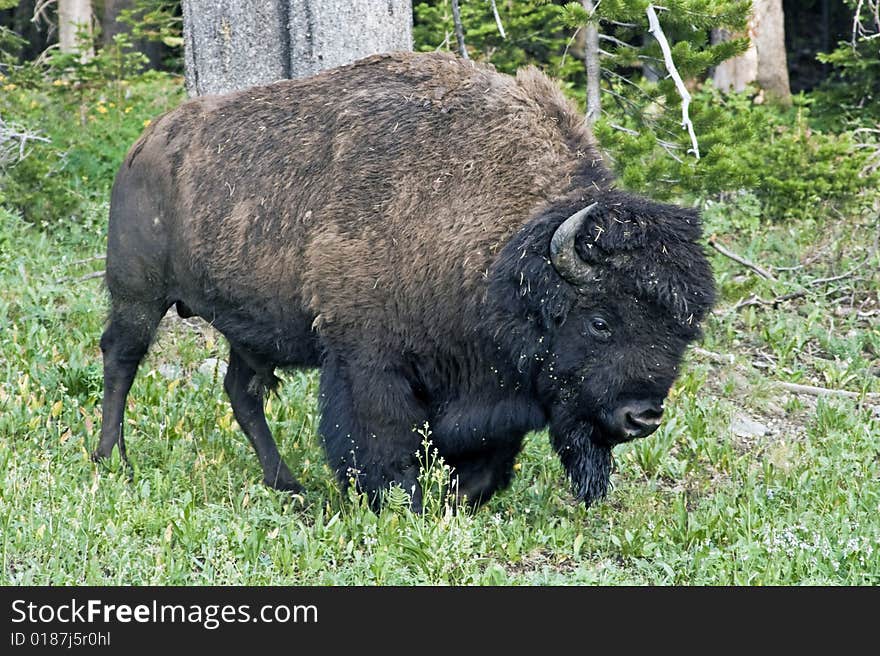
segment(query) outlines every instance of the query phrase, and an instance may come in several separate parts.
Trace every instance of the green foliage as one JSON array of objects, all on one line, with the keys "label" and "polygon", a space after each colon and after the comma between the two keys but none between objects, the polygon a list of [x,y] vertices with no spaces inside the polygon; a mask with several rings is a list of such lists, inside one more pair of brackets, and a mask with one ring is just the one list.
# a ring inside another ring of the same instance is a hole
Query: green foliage
[{"label": "green foliage", "polygon": [[98,51],[92,59],[83,60],[80,53],[53,53],[44,67],[26,66],[17,68],[1,81],[0,117],[37,128],[51,143],[31,143],[24,158],[0,171],[0,204],[16,209],[26,220],[47,225],[77,217],[81,220],[87,202],[107,192],[125,153],[149,121],[176,104],[181,97],[180,81],[164,74],[153,72],[141,73],[144,57],[132,49],[130,36],[119,33],[110,45]]},{"label": "green foliage", "polygon": [[[514,2],[498,2],[497,6],[507,38],[502,38],[495,21],[489,2],[474,1],[460,3],[466,43],[472,56],[490,62],[501,72],[515,73],[518,68],[533,63],[541,63],[557,69],[567,42],[571,34],[562,21],[561,6],[538,1],[518,0]],[[440,48],[457,51],[449,0],[414,1],[414,41],[418,51],[431,51]],[[576,68],[576,60],[569,58],[574,67],[566,70],[573,73]]]},{"label": "green foliage", "polygon": [[[799,97],[795,110],[788,111],[751,101],[754,93],[724,94],[702,81],[710,68],[743,51],[749,42],[744,37],[711,45],[709,31],[718,27],[734,34],[744,32],[751,3],[746,0],[678,0],[663,3],[658,15],[680,75],[690,82],[692,97],[689,112],[699,142],[700,160],[695,159],[689,137],[681,125],[681,98],[674,82],[667,74],[658,43],[647,34],[646,0],[602,0],[592,17],[580,2],[503,2],[498,5],[509,39],[501,39],[488,2],[462,1],[462,19],[471,56],[488,60],[507,73],[529,63],[538,65],[560,80],[569,95],[584,103],[585,72],[583,46],[575,38],[575,30],[593,20],[600,28],[603,115],[593,129],[625,186],[657,198],[697,200],[746,191],[761,203],[765,219],[798,218],[824,211],[830,205],[838,209],[871,203],[870,193],[878,183],[874,170],[880,159],[866,143],[877,138],[876,132],[848,132],[829,124],[827,103],[811,111],[814,100]],[[416,42],[421,50],[432,50],[439,46],[456,49],[448,1],[437,0],[416,5]],[[875,81],[862,76],[863,87],[848,88],[864,104]],[[859,70],[876,70],[876,46],[872,58],[858,53]],[[851,47],[845,56],[854,59]],[[524,40],[532,46],[519,47]]]},{"label": "green foliage", "polygon": [[136,41],[140,40],[162,43],[168,50],[169,54],[163,63],[171,70],[182,72],[183,48],[181,1],[177,0],[133,0],[131,7],[120,12],[119,21],[129,26],[131,38]]},{"label": "green foliage", "polygon": [[[411,514],[404,490],[391,490],[387,509],[373,514],[364,498],[336,487],[316,434],[318,388],[316,372],[289,372],[266,410],[283,454],[306,489],[305,506],[263,486],[257,460],[234,419],[220,378],[196,374],[205,358],[225,358],[226,346],[209,325],[166,321],[135,381],[125,422],[131,471],[90,461],[100,426],[100,334],[107,312],[101,279],[83,278],[104,266],[92,257],[105,249],[106,196],[86,204],[81,220],[40,229],[0,208],[0,370],[0,584],[230,585],[597,584],[655,585],[820,584],[870,585],[880,578],[880,460],[880,417],[869,402],[846,398],[792,396],[770,386],[767,373],[751,363],[772,362],[772,378],[880,392],[880,379],[870,372],[880,350],[880,325],[854,310],[880,293],[880,254],[872,250],[871,221],[852,215],[843,223],[812,219],[767,227],[756,198],[744,194],[706,209],[707,232],[729,235],[728,247],[771,269],[801,264],[798,270],[778,271],[779,283],[757,280],[733,261],[711,251],[721,298],[718,313],[707,323],[704,349],[738,356],[736,365],[719,365],[694,350],[671,394],[663,426],[653,436],[617,448],[611,496],[588,511],[572,500],[565,475],[545,432],[527,437],[511,487],[474,512],[451,512],[443,491],[444,466],[423,443],[426,513]],[[770,308],[729,309],[745,294],[769,297],[859,266],[853,276],[813,287],[816,300],[837,289],[845,300],[856,295],[852,311],[834,312],[810,298]],[[733,420],[743,414],[768,426],[769,434],[745,439],[730,428]]]},{"label": "green foliage", "polygon": [[880,104],[876,101],[880,95],[880,50],[878,46],[880,27],[869,5],[846,0],[855,13],[857,4],[861,9],[860,15],[854,17],[857,30],[852,39],[840,42],[832,52],[818,55],[819,61],[833,66],[836,74],[824,83],[815,95],[817,102],[827,115],[826,123],[833,129],[839,130],[854,126],[866,126],[875,127],[880,120]]},{"label": "green foliage", "polygon": [[608,115],[595,126],[596,138],[613,154],[615,166],[625,186],[659,198],[707,198],[738,190],[750,191],[761,201],[766,219],[797,218],[825,211],[829,204],[840,210],[860,203],[869,204],[872,200],[870,194],[880,181],[870,166],[870,151],[860,147],[852,133],[830,134],[812,127],[809,104],[802,98],[796,98],[797,105],[794,110],[783,112],[771,106],[754,104],[746,94],[723,94],[708,85],[694,95],[691,114],[704,156],[698,161],[686,156],[670,134],[668,143],[643,127],[654,118],[650,108],[641,114],[630,115],[618,126]]},{"label": "green foliage", "polygon": [[182,29],[182,19],[179,1],[170,0],[133,0],[131,9],[126,9],[120,12],[119,21],[128,24],[131,28],[131,36],[135,39],[144,39],[152,41],[158,41],[170,48],[179,48],[183,46]]}]

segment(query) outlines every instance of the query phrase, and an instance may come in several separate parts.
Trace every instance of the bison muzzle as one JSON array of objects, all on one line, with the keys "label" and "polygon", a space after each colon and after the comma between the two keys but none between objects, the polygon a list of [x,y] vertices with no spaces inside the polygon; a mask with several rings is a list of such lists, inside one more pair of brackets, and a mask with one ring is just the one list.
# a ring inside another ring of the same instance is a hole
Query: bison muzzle
[{"label": "bison muzzle", "polygon": [[446,54],[400,53],[373,57],[305,79],[190,100],[155,121],[128,153],[117,175],[111,197],[106,274],[111,300],[109,320],[101,341],[104,360],[103,422],[95,459],[106,458],[117,444],[124,459],[123,410],[132,381],[165,312],[173,305],[182,316],[199,315],[225,335],[231,347],[225,385],[236,419],[258,454],[265,483],[280,490],[302,491],[280,455],[263,413],[264,396],[276,383],[274,369],[321,367],[319,436],[342,485],[352,481],[376,503],[389,485],[401,485],[419,509],[419,429],[428,424],[433,445],[452,468],[459,495],[478,505],[508,484],[526,433],[547,428],[577,496],[588,504],[606,495],[614,445],[651,434],[660,424],[664,403],[688,344],[699,336],[701,321],[713,303],[714,287],[696,211],[620,192],[581,116],[548,78],[532,67],[510,77]]}]

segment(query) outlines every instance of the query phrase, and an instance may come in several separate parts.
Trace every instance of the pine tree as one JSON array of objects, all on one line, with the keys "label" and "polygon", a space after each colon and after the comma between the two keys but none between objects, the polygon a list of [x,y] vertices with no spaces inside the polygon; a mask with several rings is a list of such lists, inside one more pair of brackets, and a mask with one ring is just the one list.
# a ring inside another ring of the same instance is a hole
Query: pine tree
[{"label": "pine tree", "polygon": [[[649,32],[648,0],[618,0],[551,2],[536,0],[508,0],[496,3],[507,38],[502,38],[488,0],[460,0],[466,43],[473,59],[489,61],[502,71],[509,72],[532,62],[563,83],[568,93],[586,106],[586,51],[582,34],[587,24],[598,25],[601,81],[601,111],[592,128],[607,152],[617,154],[616,167],[625,185],[661,196],[679,195],[692,189],[711,190],[715,179],[720,184],[730,184],[732,175],[724,161],[725,146],[734,142],[737,134],[748,134],[757,128],[747,117],[722,117],[717,108],[697,97],[689,107],[695,139],[682,126],[682,88],[689,92],[702,83],[711,68],[746,49],[748,42],[744,37],[712,44],[712,29],[723,29],[735,34],[745,32],[751,0],[664,0],[655,10],[662,35],[667,39],[681,86],[669,74],[659,42]],[[421,50],[456,47],[449,0],[434,0],[414,4],[415,40]]]}]

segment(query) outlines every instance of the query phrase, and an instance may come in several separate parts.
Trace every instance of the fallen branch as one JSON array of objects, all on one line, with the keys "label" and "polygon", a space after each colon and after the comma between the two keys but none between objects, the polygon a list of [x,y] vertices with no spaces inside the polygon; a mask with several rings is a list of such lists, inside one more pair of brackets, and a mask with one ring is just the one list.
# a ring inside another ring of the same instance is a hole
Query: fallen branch
[{"label": "fallen branch", "polygon": [[51,143],[50,139],[29,131],[26,129],[14,123],[7,123],[0,117],[0,166],[21,161],[26,155],[26,149],[28,141],[32,141],[47,143]]},{"label": "fallen branch", "polygon": [[77,260],[71,262],[66,266],[76,266],[88,263],[93,261],[106,259],[106,255],[102,254],[97,254],[90,257]]},{"label": "fallen branch", "polygon": [[791,300],[803,297],[807,294],[806,290],[802,289],[793,292],[778,296],[772,299],[765,299],[757,295],[753,295],[747,298],[743,298],[732,307],[729,311],[723,314],[729,314],[745,307],[759,305],[766,306],[770,306],[776,309],[780,303]]},{"label": "fallen branch", "polygon": [[723,364],[735,364],[735,357],[731,354],[721,354],[698,347],[693,347],[692,351],[716,363]]},{"label": "fallen branch", "polygon": [[841,280],[852,276],[855,272],[861,268],[864,262],[844,273],[836,276],[815,279],[806,283],[809,286],[814,286],[822,284]]},{"label": "fallen branch", "polygon": [[[817,386],[792,383],[781,381],[770,381],[771,384],[793,393],[822,397],[827,396],[835,396],[860,399],[875,402],[880,402],[880,393],[872,392],[858,392],[821,387]],[[693,346],[692,351],[715,363],[731,365],[735,363],[735,357],[731,354],[722,354]],[[747,370],[746,366],[739,365],[738,369]]]},{"label": "fallen branch", "polygon": [[866,400],[876,401],[880,402],[880,393],[868,392],[863,393],[846,390],[842,390],[826,388],[816,386],[791,383],[776,380],[775,384],[782,388],[795,393],[816,396],[840,396],[850,398],[863,398]]},{"label": "fallen branch", "polygon": [[688,152],[693,152],[696,159],[700,159],[699,147],[692,122],[689,117],[689,107],[691,96],[678,72],[672,57],[671,49],[660,24],[654,5],[650,3],[646,9],[649,22],[649,31],[657,41],[663,54],[666,67],[670,77],[674,80],[677,89],[682,100],[682,127],[688,131],[692,144],[692,149]]},{"label": "fallen branch", "polygon": [[54,284],[62,284],[68,282],[72,282],[77,283],[99,278],[103,277],[106,273],[103,271],[96,271],[76,278],[72,277],[67,277],[56,280]]},{"label": "fallen branch", "polygon": [[747,259],[728,249],[720,245],[713,236],[708,239],[708,243],[718,252],[732,260],[750,269],[765,279],[775,282],[778,280],[772,274],[765,269],[753,263]]}]

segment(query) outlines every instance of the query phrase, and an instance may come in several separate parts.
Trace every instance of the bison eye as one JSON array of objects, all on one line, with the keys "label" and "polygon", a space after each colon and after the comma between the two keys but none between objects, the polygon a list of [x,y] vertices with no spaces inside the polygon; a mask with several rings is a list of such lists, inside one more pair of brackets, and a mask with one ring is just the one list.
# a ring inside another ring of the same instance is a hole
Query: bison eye
[{"label": "bison eye", "polygon": [[608,339],[611,335],[611,330],[608,324],[604,318],[597,316],[590,318],[589,326],[589,330],[592,335],[600,339]]}]

